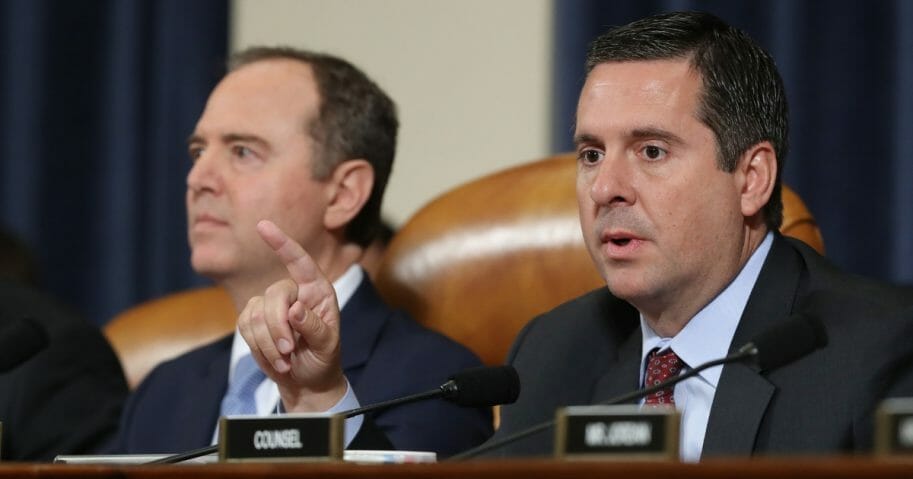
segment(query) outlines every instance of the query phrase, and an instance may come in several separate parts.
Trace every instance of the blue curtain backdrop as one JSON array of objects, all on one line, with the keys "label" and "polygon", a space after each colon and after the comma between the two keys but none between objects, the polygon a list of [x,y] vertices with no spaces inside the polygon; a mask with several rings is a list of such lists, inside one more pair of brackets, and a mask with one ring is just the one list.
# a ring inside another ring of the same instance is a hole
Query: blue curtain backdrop
[{"label": "blue curtain backdrop", "polygon": [[800,193],[821,225],[828,257],[846,270],[887,280],[913,283],[913,2],[902,0],[771,0],[755,1],[557,0],[555,9],[555,122],[553,144],[555,151],[572,150],[571,133],[577,96],[582,85],[584,56],[588,43],[609,26],[620,25],[651,14],[675,10],[701,10],[711,12],[748,33],[772,54],[785,81],[791,109],[791,148],[784,170],[784,180]]},{"label": "blue curtain backdrop", "polygon": [[116,312],[138,301],[200,282],[189,267],[184,206],[184,178],[189,167],[185,143],[212,87],[221,75],[227,47],[228,0],[0,0],[0,189],[0,226],[23,239],[34,250],[41,267],[45,287],[100,325]]}]

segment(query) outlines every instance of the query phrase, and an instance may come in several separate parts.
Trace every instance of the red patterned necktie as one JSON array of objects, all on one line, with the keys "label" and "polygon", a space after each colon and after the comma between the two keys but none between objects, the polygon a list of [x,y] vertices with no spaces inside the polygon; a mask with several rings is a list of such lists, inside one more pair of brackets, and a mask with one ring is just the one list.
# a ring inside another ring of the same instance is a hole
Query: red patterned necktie
[{"label": "red patterned necktie", "polygon": [[[656,385],[680,373],[682,364],[681,359],[673,352],[670,347],[661,352],[653,351],[648,356],[644,387],[650,387]],[[674,396],[673,394],[674,386],[669,386],[646,396],[645,404],[650,405],[674,405]]]}]

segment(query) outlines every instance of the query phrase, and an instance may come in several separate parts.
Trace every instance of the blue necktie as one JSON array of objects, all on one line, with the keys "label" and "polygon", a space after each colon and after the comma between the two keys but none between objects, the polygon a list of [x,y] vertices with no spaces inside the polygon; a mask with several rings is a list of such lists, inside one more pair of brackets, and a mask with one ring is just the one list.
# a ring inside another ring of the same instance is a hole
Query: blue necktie
[{"label": "blue necktie", "polygon": [[226,394],[221,403],[221,416],[251,414],[256,414],[256,403],[254,395],[257,388],[267,377],[260,369],[250,354],[242,357],[237,364],[233,374]]}]

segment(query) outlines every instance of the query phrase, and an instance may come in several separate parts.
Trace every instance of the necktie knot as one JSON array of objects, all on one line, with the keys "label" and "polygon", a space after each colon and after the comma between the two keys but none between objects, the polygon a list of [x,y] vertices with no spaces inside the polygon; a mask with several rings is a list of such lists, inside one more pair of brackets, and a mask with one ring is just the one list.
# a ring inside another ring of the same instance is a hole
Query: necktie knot
[{"label": "necktie knot", "polygon": [[256,405],[255,392],[259,385],[266,379],[266,375],[260,370],[250,354],[242,357],[235,366],[226,394],[221,403],[221,415],[225,416],[229,415],[256,414]]},{"label": "necktie knot", "polygon": [[[679,374],[682,368],[682,361],[674,352],[670,347],[665,350],[660,352],[656,350],[652,351],[648,356],[645,378],[645,387],[651,387],[659,384]],[[673,393],[674,387],[670,386],[659,390],[647,396],[645,400],[645,404],[652,405],[674,405],[674,397]]]}]

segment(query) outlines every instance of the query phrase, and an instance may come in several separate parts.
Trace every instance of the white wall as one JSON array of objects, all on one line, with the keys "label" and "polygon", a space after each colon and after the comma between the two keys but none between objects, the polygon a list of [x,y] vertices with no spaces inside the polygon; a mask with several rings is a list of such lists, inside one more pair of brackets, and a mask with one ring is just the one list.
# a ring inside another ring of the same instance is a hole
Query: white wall
[{"label": "white wall", "polygon": [[384,213],[394,224],[401,224],[422,205],[445,190],[482,174],[548,155],[551,90],[552,0],[234,0],[231,47],[233,51],[255,44],[273,45],[284,44],[337,54],[356,64],[383,87],[398,104],[401,124],[397,157],[385,201]]}]

